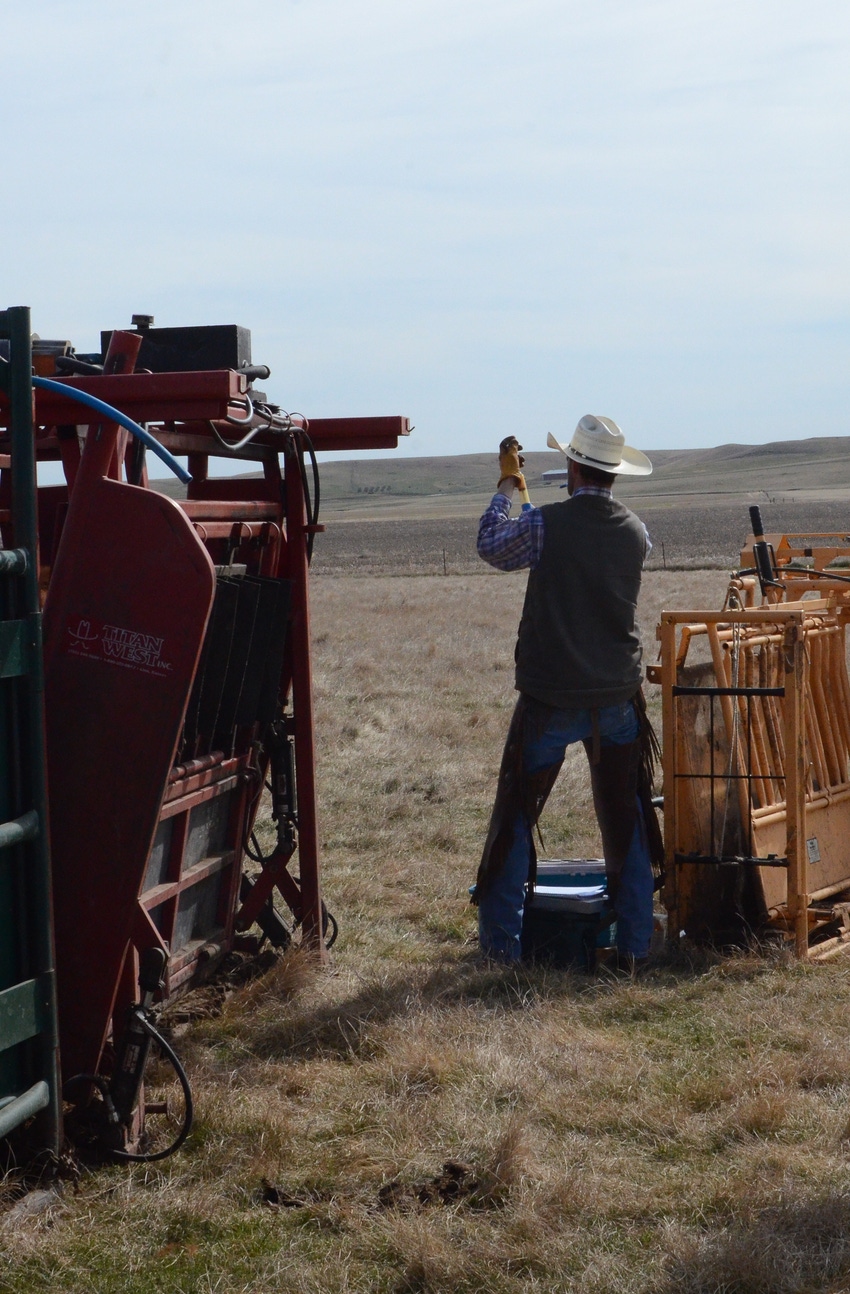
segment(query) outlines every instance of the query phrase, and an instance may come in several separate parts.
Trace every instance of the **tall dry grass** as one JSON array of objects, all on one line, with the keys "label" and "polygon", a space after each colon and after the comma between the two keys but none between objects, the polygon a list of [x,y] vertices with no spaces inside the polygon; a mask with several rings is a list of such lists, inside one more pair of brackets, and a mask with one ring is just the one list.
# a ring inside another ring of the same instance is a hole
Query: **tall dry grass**
[{"label": "tall dry grass", "polygon": [[[212,1011],[206,998],[177,1039],[198,1096],[198,1125],[185,1151],[160,1166],[89,1172],[45,1213],[1,1222],[0,1289],[11,1291],[241,1292],[495,1294],[547,1291],[759,1294],[850,1289],[848,1111],[850,970],[842,963],[816,968],[754,958],[683,957],[636,981],[479,965],[467,892],[476,867],[513,697],[511,663],[523,578],[319,578],[313,583],[320,810],[327,899],[341,926],[329,970],[319,972],[296,953]],[[591,857],[599,851],[582,756],[569,760],[543,829],[552,852]],[[649,574],[642,607],[648,650],[660,605],[717,604],[724,588],[721,574]],[[425,1190],[450,1162],[472,1187],[444,1200]]]}]

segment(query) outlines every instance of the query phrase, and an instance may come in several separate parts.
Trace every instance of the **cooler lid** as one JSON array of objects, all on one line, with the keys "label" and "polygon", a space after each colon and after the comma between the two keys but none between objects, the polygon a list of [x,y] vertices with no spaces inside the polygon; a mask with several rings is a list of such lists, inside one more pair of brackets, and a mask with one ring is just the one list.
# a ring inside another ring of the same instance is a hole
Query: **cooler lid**
[{"label": "cooler lid", "polygon": [[576,859],[556,860],[549,859],[537,861],[537,873],[540,877],[556,875],[584,875],[593,876],[605,874],[605,864],[604,859]]}]

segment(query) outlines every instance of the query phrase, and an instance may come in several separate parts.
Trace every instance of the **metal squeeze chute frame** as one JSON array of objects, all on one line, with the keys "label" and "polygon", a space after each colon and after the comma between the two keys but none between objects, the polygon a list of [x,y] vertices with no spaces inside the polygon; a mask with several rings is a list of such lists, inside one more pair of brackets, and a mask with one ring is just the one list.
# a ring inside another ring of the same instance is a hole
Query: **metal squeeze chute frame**
[{"label": "metal squeeze chute frame", "polygon": [[[62,461],[67,484],[39,488],[39,565],[45,597],[45,659],[48,771],[62,1079],[101,1072],[111,1040],[119,1037],[138,994],[139,958],[157,947],[169,955],[162,997],[198,982],[255,922],[283,942],[288,932],[271,905],[275,889],[284,897],[306,946],[323,956],[326,918],[322,901],[316,804],[308,577],[318,503],[304,467],[307,450],[391,449],[410,428],[406,417],[307,420],[278,413],[251,384],[269,371],[251,368],[246,329],[149,330],[142,324],[137,332],[112,333],[102,373],[51,346],[35,349],[36,370],[103,401],[144,426],[173,454],[189,456],[188,498],[180,503],[149,489],[143,455],[120,426],[97,418],[53,386],[36,395],[36,454],[39,461]],[[279,843],[248,875],[242,863],[268,775],[275,783]],[[236,470],[256,463],[262,476],[208,477],[209,457],[233,458]],[[200,354],[196,371],[133,372],[142,345],[141,363],[156,367]],[[8,425],[8,409],[0,397],[0,427]],[[298,877],[289,869],[297,851]]]},{"label": "metal squeeze chute frame", "polygon": [[683,931],[698,942],[721,944],[772,935],[786,941],[800,958],[827,958],[850,947],[850,684],[847,671],[846,627],[850,613],[850,582],[835,560],[850,557],[850,535],[754,535],[742,553],[742,566],[769,551],[771,559],[760,600],[758,581],[749,576],[733,578],[723,611],[663,612],[659,627],[660,665],[649,668],[649,678],[662,685],[666,896],[671,941]]}]

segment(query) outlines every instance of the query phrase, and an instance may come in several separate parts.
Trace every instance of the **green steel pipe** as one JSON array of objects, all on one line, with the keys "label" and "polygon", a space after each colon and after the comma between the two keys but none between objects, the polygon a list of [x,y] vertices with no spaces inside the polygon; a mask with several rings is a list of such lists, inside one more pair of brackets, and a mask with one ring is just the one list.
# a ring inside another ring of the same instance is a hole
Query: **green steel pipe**
[{"label": "green steel pipe", "polygon": [[31,671],[22,681],[25,704],[25,762],[29,777],[29,801],[44,826],[30,846],[31,867],[29,877],[32,887],[34,919],[32,931],[33,974],[49,974],[51,990],[45,1022],[46,1030],[39,1040],[43,1074],[48,1077],[48,1099],[46,1109],[45,1140],[47,1147],[58,1153],[61,1131],[58,1052],[59,1046],[54,967],[52,905],[44,734],[44,683],[41,612],[38,581],[37,484],[33,406],[31,323],[29,307],[11,307],[0,318],[0,326],[10,342],[9,402],[10,408],[12,515],[15,544],[31,557],[17,585],[22,598],[19,615],[30,622],[32,654]]},{"label": "green steel pipe", "polygon": [[22,1094],[5,1102],[0,1110],[0,1139],[8,1136],[12,1131],[34,1115],[47,1108],[51,1102],[51,1092],[47,1082],[40,1080]]},{"label": "green steel pipe", "polygon": [[28,566],[28,552],[22,548],[16,549],[0,550],[0,575],[12,576],[25,574]]},{"label": "green steel pipe", "polygon": [[0,824],[0,849],[2,849],[36,839],[39,833],[40,820],[37,812],[33,810],[28,812],[16,819]]}]

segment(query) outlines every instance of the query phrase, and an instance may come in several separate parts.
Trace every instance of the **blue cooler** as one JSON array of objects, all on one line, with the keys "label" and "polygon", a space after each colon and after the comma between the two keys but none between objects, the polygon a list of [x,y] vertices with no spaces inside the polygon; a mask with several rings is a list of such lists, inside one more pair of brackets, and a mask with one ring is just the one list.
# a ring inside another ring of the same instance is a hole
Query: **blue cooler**
[{"label": "blue cooler", "polygon": [[522,930],[522,957],[529,962],[543,962],[560,969],[577,968],[591,971],[595,968],[597,948],[610,948],[615,942],[616,928],[613,919],[601,926],[607,912],[607,888],[604,859],[588,860],[547,860],[538,862],[536,885],[527,893]]}]

